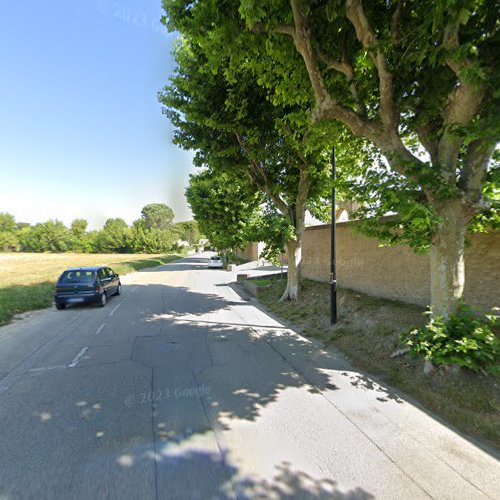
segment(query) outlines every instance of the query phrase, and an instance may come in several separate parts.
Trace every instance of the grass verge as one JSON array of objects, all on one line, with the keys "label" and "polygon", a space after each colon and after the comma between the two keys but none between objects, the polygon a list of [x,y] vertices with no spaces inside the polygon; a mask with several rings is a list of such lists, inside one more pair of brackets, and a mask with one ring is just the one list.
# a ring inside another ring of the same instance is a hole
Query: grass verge
[{"label": "grass verge", "polygon": [[0,254],[0,325],[8,323],[15,314],[48,307],[53,303],[53,297],[54,285],[58,277],[64,269],[76,266],[107,265],[121,275],[147,268],[165,264],[179,258],[179,255],[117,254]]},{"label": "grass verge", "polygon": [[287,282],[271,279],[271,286],[263,291],[258,300],[270,311],[279,316],[293,328],[304,335],[321,339],[326,343],[336,347],[348,356],[353,365],[373,375],[392,386],[402,390],[460,430],[500,449],[500,377],[487,377],[463,370],[457,375],[438,372],[431,376],[425,376],[422,371],[423,363],[406,357],[390,358],[390,354],[400,347],[399,334],[412,328],[423,325],[425,321],[422,308],[404,303],[372,297],[358,292],[342,289],[338,290],[338,302],[339,322],[333,327],[329,325],[329,284],[304,280],[300,303],[278,302]]},{"label": "grass verge", "polygon": [[251,281],[254,284],[259,287],[267,287],[267,286],[272,284],[274,281],[273,279],[265,278],[252,278]]}]

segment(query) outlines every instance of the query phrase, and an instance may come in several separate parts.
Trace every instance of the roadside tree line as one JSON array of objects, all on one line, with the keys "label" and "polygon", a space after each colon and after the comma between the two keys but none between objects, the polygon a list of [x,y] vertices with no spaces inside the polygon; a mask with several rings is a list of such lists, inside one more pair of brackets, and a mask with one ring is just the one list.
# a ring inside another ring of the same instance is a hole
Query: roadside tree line
[{"label": "roadside tree line", "polygon": [[[273,214],[289,256],[288,286],[283,298],[297,300],[300,289],[301,242],[307,208],[320,218],[329,211],[325,199],[331,187],[328,178],[330,150],[334,144],[338,152],[338,191],[344,198],[358,202],[362,230],[386,244],[405,244],[420,252],[430,252],[431,269],[431,303],[433,314],[447,318],[461,305],[465,281],[464,259],[467,231],[485,231],[499,224],[499,108],[498,22],[495,2],[488,0],[429,1],[295,0],[229,0],[225,2],[164,0],[166,27],[181,34],[175,48],[176,72],[159,97],[165,113],[176,127],[175,142],[186,149],[195,151],[195,163],[205,169],[192,177],[187,193],[197,221],[218,216],[225,203],[221,196],[217,212],[199,209],[193,204],[193,193],[209,181],[218,186],[206,198],[206,207],[213,203],[213,194],[229,185],[234,201],[247,206],[236,220],[217,229],[233,236],[252,204],[258,204],[262,216]],[[391,211],[399,216],[382,224],[378,217]]]},{"label": "roadside tree line", "polygon": [[6,213],[0,213],[0,251],[47,252],[113,253],[159,253],[178,249],[178,241],[182,240],[192,246],[198,243],[200,236],[196,221],[173,223],[174,213],[166,204],[148,204],[141,210],[141,217],[130,226],[121,218],[109,218],[101,230],[89,230],[87,219],[75,219],[68,227],[60,220],[52,220],[32,225],[16,221],[13,215]]}]

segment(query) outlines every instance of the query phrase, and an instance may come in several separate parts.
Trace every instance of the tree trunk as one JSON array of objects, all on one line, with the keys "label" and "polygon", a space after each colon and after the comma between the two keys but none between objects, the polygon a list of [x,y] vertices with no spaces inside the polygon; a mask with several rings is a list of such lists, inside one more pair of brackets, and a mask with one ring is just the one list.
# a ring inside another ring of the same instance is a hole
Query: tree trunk
[{"label": "tree trunk", "polygon": [[300,291],[302,255],[302,232],[298,232],[296,235],[296,239],[286,242],[288,261],[287,284],[286,290],[280,299],[281,302],[287,300],[298,301]]},{"label": "tree trunk", "polygon": [[454,313],[463,296],[465,276],[464,256],[465,238],[467,223],[463,208],[459,201],[454,200],[438,208],[438,213],[443,221],[433,239],[430,255],[431,293],[431,304],[433,316],[441,316],[447,318]]}]

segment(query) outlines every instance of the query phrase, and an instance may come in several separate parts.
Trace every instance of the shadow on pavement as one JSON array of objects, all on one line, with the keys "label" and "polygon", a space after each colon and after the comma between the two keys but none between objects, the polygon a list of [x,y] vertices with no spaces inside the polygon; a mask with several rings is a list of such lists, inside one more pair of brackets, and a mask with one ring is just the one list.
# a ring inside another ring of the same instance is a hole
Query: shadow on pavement
[{"label": "shadow on pavement", "polygon": [[[127,288],[135,288],[135,293],[161,297],[161,309],[151,309],[141,320],[147,322],[159,322],[163,325],[156,336],[137,335],[129,361],[146,368],[147,378],[145,384],[131,392],[131,385],[136,383],[128,365],[117,364],[112,368],[124,377],[119,392],[111,392],[103,383],[104,366],[79,368],[66,375],[67,371],[40,372],[41,380],[62,378],[67,389],[66,397],[56,400],[50,389],[51,384],[40,384],[40,393],[32,394],[30,402],[38,410],[28,415],[22,407],[2,421],[5,432],[10,435],[9,448],[20,453],[16,433],[20,420],[30,420],[29,433],[49,447],[51,440],[42,432],[48,425],[75,426],[82,447],[87,445],[89,458],[94,456],[97,448],[115,474],[141,478],[148,463],[154,463],[157,498],[213,498],[312,499],[371,499],[375,496],[358,486],[342,492],[336,481],[311,476],[285,461],[274,462],[273,478],[258,480],[242,473],[222,444],[217,442],[220,453],[197,449],[197,440],[246,427],[250,423],[257,426],[263,413],[284,400],[299,398],[308,405],[316,395],[324,404],[323,392],[332,392],[340,397],[349,389],[356,388],[359,400],[372,399],[387,405],[404,403],[404,398],[391,389],[378,384],[365,375],[353,371],[343,357],[293,333],[271,318],[249,321],[244,308],[253,307],[243,300],[231,300],[215,293],[195,292],[186,287],[153,284],[125,286],[123,297],[127,297]],[[34,474],[50,474],[49,465],[27,453],[22,464]],[[199,258],[189,258],[180,263],[169,264],[168,269],[174,271],[204,267]],[[67,376],[75,377],[79,371],[86,384],[72,386]],[[56,446],[57,452],[71,460],[72,450]],[[19,475],[0,485],[9,495],[9,482],[19,481]],[[104,429],[106,423],[117,418],[122,425]],[[147,432],[140,425],[128,427],[146,420]],[[100,392],[100,399],[90,402],[90,397]],[[156,268],[144,272],[162,271]]]},{"label": "shadow on pavement", "polygon": [[[325,499],[334,500],[368,500],[376,497],[359,487],[345,491],[339,490],[336,482],[329,479],[316,479],[303,472],[294,470],[289,463],[283,462],[275,467],[275,474],[272,481],[264,480],[259,481],[253,478],[246,478],[239,476],[237,468],[227,462],[224,454],[214,454],[191,451],[183,455],[166,455],[160,459],[161,466],[168,470],[168,478],[186,478],[180,482],[165,480],[159,484],[159,498],[166,498],[203,500],[208,498],[223,499],[229,498],[248,499],[290,499],[313,500]],[[192,476],[193,469],[197,471],[204,480],[202,484],[198,483]]]}]

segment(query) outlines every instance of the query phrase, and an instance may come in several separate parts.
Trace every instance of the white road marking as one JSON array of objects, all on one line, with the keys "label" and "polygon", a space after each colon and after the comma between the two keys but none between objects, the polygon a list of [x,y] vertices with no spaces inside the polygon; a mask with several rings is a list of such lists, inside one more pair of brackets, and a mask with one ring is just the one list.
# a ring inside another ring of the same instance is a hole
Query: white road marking
[{"label": "white road marking", "polygon": [[122,304],[121,303],[117,305],[109,314],[110,317],[113,316],[113,315],[116,311]]},{"label": "white road marking", "polygon": [[88,347],[85,347],[81,349],[81,350],[73,360],[70,364],[66,365],[70,368],[71,368],[75,367],[78,363],[79,361],[86,352],[88,349]]},{"label": "white road marking", "polygon": [[10,373],[0,380],[0,394],[6,391],[14,384],[39,361],[41,361],[62,339],[68,335],[74,325],[78,323],[78,316],[76,318],[61,327],[54,336],[26,359],[14,368]]},{"label": "white road marking", "polygon": [[53,366],[45,367],[35,368],[28,370],[31,372],[35,372],[51,370],[58,369],[66,368],[68,366],[64,365],[55,365]]},{"label": "white road marking", "polygon": [[104,322],[102,325],[101,324],[97,330],[96,329],[95,335],[98,335],[106,325]]}]

